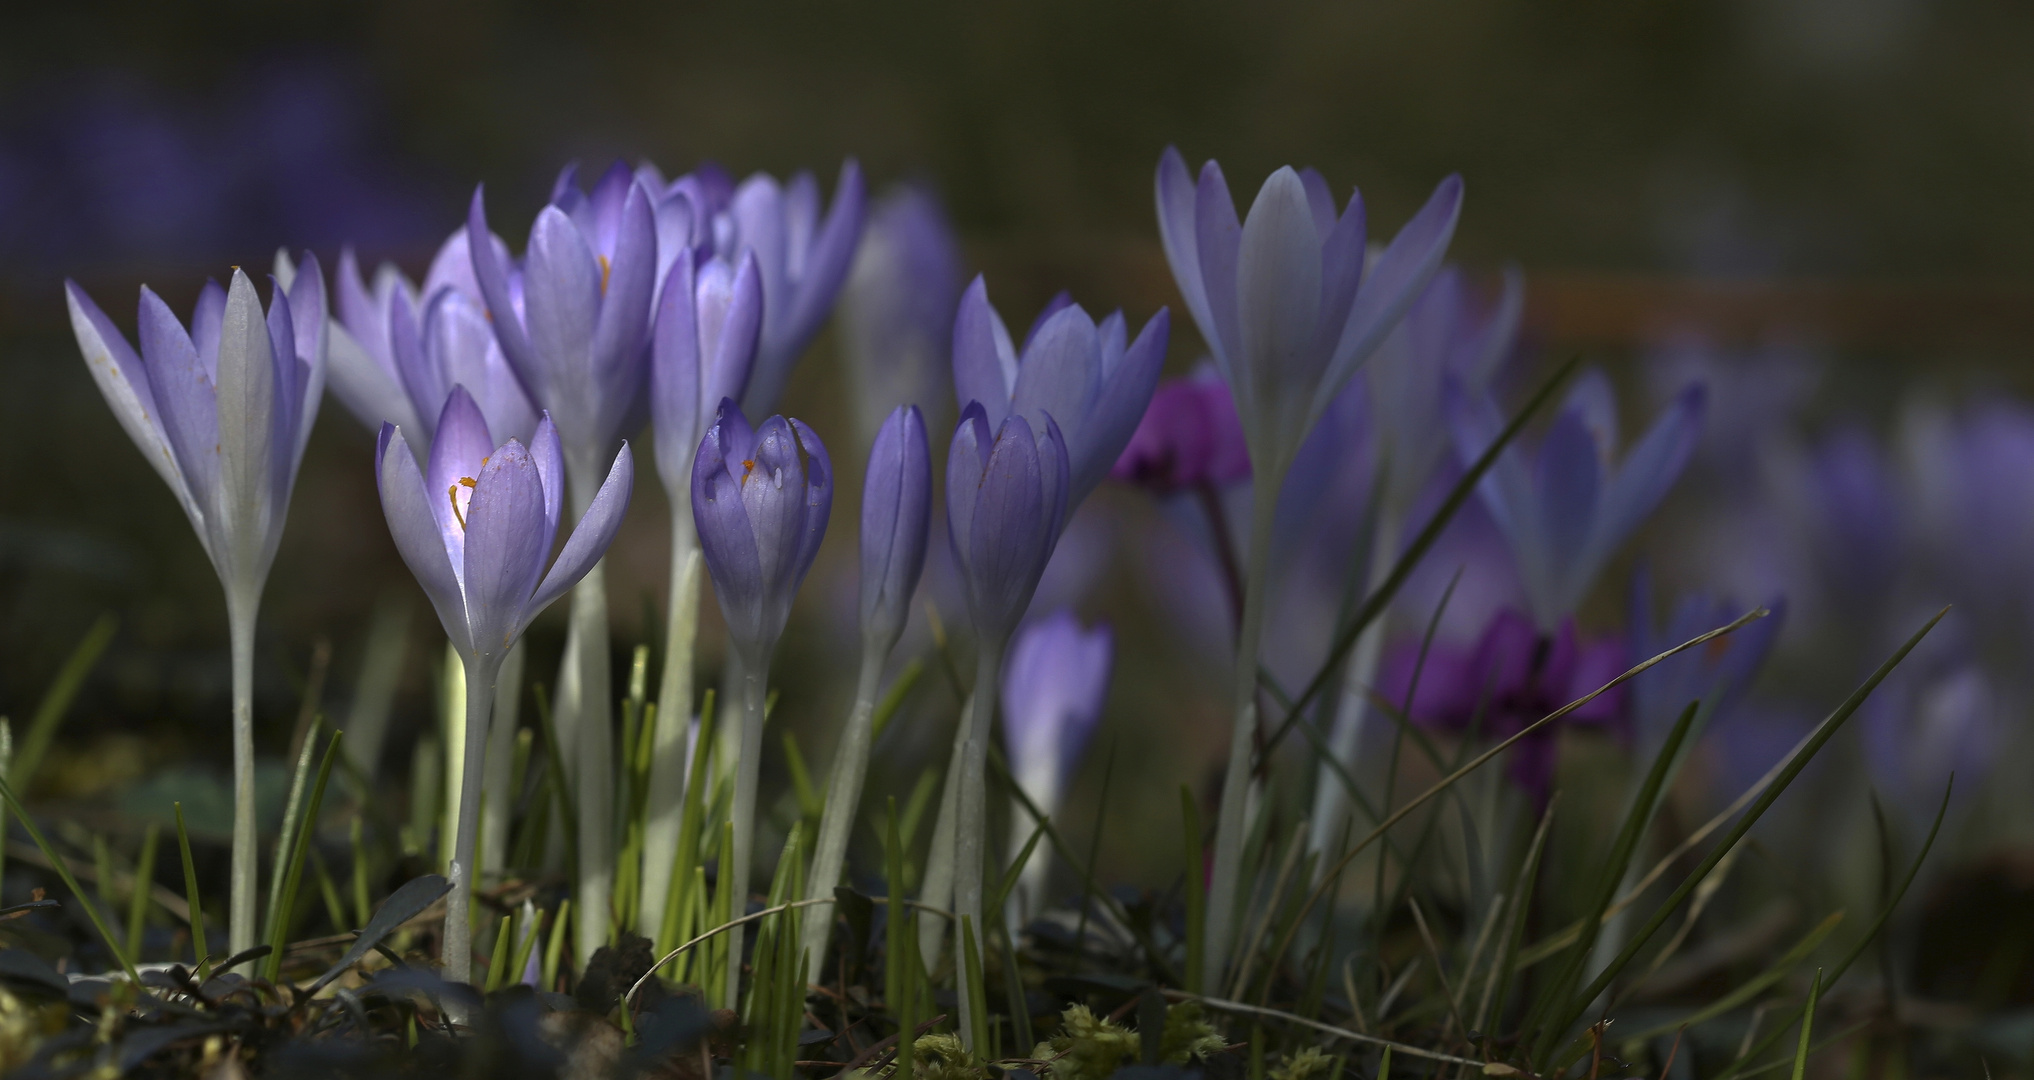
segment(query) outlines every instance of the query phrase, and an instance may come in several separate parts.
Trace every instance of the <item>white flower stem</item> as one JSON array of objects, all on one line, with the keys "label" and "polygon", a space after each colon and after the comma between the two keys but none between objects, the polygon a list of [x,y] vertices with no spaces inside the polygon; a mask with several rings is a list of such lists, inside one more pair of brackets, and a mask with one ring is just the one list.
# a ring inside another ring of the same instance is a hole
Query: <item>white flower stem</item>
[{"label": "white flower stem", "polygon": [[[955,832],[954,909],[957,917],[967,920],[965,930],[957,926],[955,957],[966,956],[959,933],[968,932],[973,936],[977,956],[988,957],[982,938],[983,869],[987,826],[985,793],[987,750],[995,709],[1003,641],[985,639],[980,646],[974,703],[967,723],[957,807],[957,827]],[[970,993],[963,984],[959,996],[961,1017],[959,1029],[969,1050],[987,1050],[973,1046],[973,1033],[977,1025]]]},{"label": "white flower stem", "polygon": [[[1381,612],[1360,634],[1346,662],[1327,745],[1335,760],[1353,773],[1369,703],[1369,693],[1375,680],[1381,655],[1385,617]],[[1347,793],[1332,767],[1324,761],[1318,770],[1308,844],[1309,853],[1324,853],[1339,837],[1349,810]],[[1394,560],[1400,523],[1400,512],[1389,506],[1380,515],[1372,540],[1369,565],[1363,580],[1356,582],[1358,603],[1367,598],[1367,592],[1389,572]],[[1328,859],[1315,862],[1316,881],[1325,870]]]},{"label": "white flower stem", "polygon": [[[830,899],[840,880],[851,829],[856,816],[868,764],[876,699],[889,647],[865,639],[856,697],[837,749],[828,782],[811,872],[808,899]],[[808,958],[808,982],[819,983],[827,957],[825,946],[836,915],[831,905],[815,903],[804,915],[803,947]]]},{"label": "white flower stem", "polygon": [[456,836],[448,869],[452,887],[447,899],[441,960],[447,980],[472,983],[472,925],[469,913],[477,868],[480,799],[490,716],[493,708],[497,678],[503,661],[497,657],[475,656],[464,660],[465,704],[463,747],[447,749],[460,755],[463,760],[457,796]]},{"label": "white flower stem", "polygon": [[[740,739],[731,812],[733,851],[725,854],[717,888],[732,891],[726,910],[732,920],[746,915],[753,850],[755,806],[758,786],[770,649],[766,647],[742,662]],[[738,926],[728,932],[729,942],[724,1007],[738,1008],[744,927]]]},{"label": "white flower stem", "polygon": [[[582,969],[594,952],[607,943],[612,923],[612,892],[615,873],[613,727],[608,615],[603,556],[574,588],[564,664],[574,679],[561,678],[557,704],[559,740],[574,742],[573,785],[577,815],[577,886],[574,897],[574,953]],[[575,522],[582,520],[606,473],[601,455],[578,453],[567,459],[568,485]]]},{"label": "white flower stem", "polygon": [[512,790],[514,756],[525,653],[523,642],[518,641],[506,655],[497,674],[492,718],[489,731],[482,785],[481,824],[479,866],[482,881],[489,880],[503,871],[506,860],[511,818],[517,793]]},{"label": "white flower stem", "polygon": [[1256,699],[1260,647],[1266,612],[1270,549],[1283,467],[1260,474],[1253,496],[1253,520],[1250,544],[1246,557],[1244,604],[1239,633],[1235,675],[1234,720],[1229,754],[1221,796],[1204,934],[1204,974],[1202,994],[1220,994],[1234,930],[1247,808],[1258,721]]},{"label": "white flower stem", "polygon": [[[957,799],[970,720],[978,695],[971,693],[963,704],[942,786],[942,791],[919,891],[919,902],[929,909],[944,909],[950,906],[954,881],[955,857],[955,836],[958,816]],[[936,972],[946,932],[945,918],[932,910],[921,910],[918,916],[919,936],[919,955],[928,977]]]},{"label": "white flower stem", "polygon": [[232,841],[228,955],[237,954],[255,946],[257,934],[257,883],[258,871],[257,818],[253,734],[252,678],[256,614],[254,603],[236,604],[229,601],[229,627],[232,674],[232,727],[233,775],[235,799]]},{"label": "white flower stem", "polygon": [[[688,765],[686,748],[693,707],[693,663],[700,600],[702,560],[690,506],[672,502],[671,575],[664,660],[657,703],[647,798],[637,932],[656,940],[661,929],[678,846]],[[659,954],[678,943],[657,941]]]}]

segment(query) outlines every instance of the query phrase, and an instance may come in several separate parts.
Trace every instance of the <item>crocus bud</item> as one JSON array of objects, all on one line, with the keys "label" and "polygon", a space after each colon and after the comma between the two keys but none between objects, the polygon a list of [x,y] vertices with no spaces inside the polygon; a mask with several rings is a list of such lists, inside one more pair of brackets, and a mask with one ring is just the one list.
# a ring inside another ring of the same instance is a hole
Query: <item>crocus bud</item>
[{"label": "crocus bud", "polygon": [[693,455],[721,400],[738,399],[746,386],[757,351],[763,304],[759,273],[753,255],[743,255],[738,267],[696,249],[687,249],[672,263],[660,301],[651,343],[650,398],[659,472],[674,496],[690,488]]},{"label": "crocus bud", "polygon": [[970,612],[978,632],[992,642],[1006,639],[1026,610],[1063,527],[1069,506],[1069,466],[1066,442],[1051,415],[1044,418],[1044,432],[1038,435],[1022,415],[1009,415],[993,433],[981,403],[972,401],[963,412],[949,451],[946,488],[950,542],[963,576]]},{"label": "crocus bud", "polygon": [[861,627],[867,645],[886,654],[902,634],[909,612],[909,604],[924,565],[928,539],[931,492],[930,458],[923,418],[916,405],[895,408],[879,429],[869,459],[865,480],[861,527]]},{"label": "crocus bud", "polygon": [[699,447],[692,471],[693,514],[705,562],[735,646],[748,662],[759,662],[775,643],[787,622],[793,597],[816,555],[827,524],[834,487],[830,460],[818,436],[800,421],[771,416],[759,429],[751,429],[738,406],[726,399]]}]

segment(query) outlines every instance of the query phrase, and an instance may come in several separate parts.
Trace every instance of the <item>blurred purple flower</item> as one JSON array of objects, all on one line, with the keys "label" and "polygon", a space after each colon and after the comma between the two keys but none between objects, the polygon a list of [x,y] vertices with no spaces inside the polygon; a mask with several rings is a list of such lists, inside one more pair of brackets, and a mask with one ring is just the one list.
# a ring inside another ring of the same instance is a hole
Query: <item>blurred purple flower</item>
[{"label": "blurred purple flower", "polygon": [[[1584,642],[1570,617],[1562,620],[1555,632],[1543,634],[1525,614],[1509,609],[1499,613],[1473,647],[1434,642],[1421,663],[1421,641],[1404,641],[1387,648],[1377,691],[1392,709],[1404,707],[1411,691],[1410,719],[1421,725],[1456,733],[1475,731],[1483,740],[1500,741],[1621,674],[1626,667],[1625,644],[1611,637]],[[1558,749],[1558,723],[1525,738],[1511,750],[1510,774],[1542,806],[1551,794]],[[1570,714],[1561,722],[1596,726],[1615,725],[1627,719],[1625,687],[1617,687]]]},{"label": "blurred purple flower", "polygon": [[1778,464],[1776,508],[1794,525],[1803,569],[1831,612],[1848,619],[1869,621],[1891,597],[1907,561],[1909,517],[1901,504],[1896,475],[1879,440],[1861,425],[1847,423],[1811,447],[1805,460]]},{"label": "blurred purple flower", "polygon": [[699,249],[687,248],[674,259],[658,307],[652,338],[648,386],[658,471],[676,509],[689,504],[694,457],[721,401],[739,398],[752,372],[764,314],[760,279],[754,256],[744,254],[738,268]]},{"label": "blurred purple flower", "polygon": [[[1701,386],[1688,386],[1621,461],[1614,460],[1619,438],[1616,407],[1608,379],[1593,369],[1579,380],[1536,451],[1509,445],[1479,486],[1479,494],[1509,541],[1534,618],[1546,628],[1577,609],[1605,564],[1665,495],[1686,464],[1697,440],[1706,407]],[[1496,439],[1505,422],[1489,395],[1450,394],[1450,419],[1459,456],[1466,462],[1480,456]]]},{"label": "blurred purple flower", "polygon": [[[1015,637],[1002,678],[1003,733],[1011,770],[1021,790],[1044,815],[1056,816],[1069,783],[1100,720],[1107,693],[1113,657],[1112,633],[1106,624],[1086,631],[1071,611],[1062,610],[1026,624]],[[1022,869],[1012,898],[1013,912],[1034,916],[1043,908],[1045,875],[1051,861],[1036,851]],[[1018,811],[1011,820],[1011,852],[1021,851],[1035,827],[1027,815]]]},{"label": "blurred purple flower", "polygon": [[1485,302],[1458,267],[1444,266],[1410,306],[1401,324],[1383,341],[1365,370],[1372,408],[1371,419],[1388,474],[1388,496],[1401,506],[1414,499],[1450,449],[1444,404],[1446,388],[1451,383],[1471,396],[1484,394],[1516,349],[1523,306],[1523,281],[1516,269],[1506,271],[1495,302]]},{"label": "blurred purple flower", "polygon": [[[1697,649],[1678,654],[1645,671],[1629,683],[1637,761],[1648,762],[1657,754],[1682,712],[1692,701],[1702,701],[1704,725],[1731,709],[1757,675],[1785,623],[1785,598],[1775,597],[1766,603],[1771,614]],[[1642,569],[1634,576],[1628,631],[1630,660],[1640,662],[1733,621],[1749,609],[1704,592],[1688,593],[1678,600],[1664,626],[1656,629],[1649,573]]]},{"label": "blurred purple flower", "polygon": [[[474,273],[502,351],[532,399],[559,422],[572,496],[576,503],[590,499],[602,462],[640,410],[647,372],[652,293],[658,264],[652,196],[617,162],[587,196],[545,206],[532,225],[517,292],[506,251],[491,244],[469,245]],[[469,211],[467,236],[491,236],[485,216],[484,189],[476,188]]]},{"label": "blurred purple flower", "polygon": [[1162,368],[1169,332],[1169,313],[1163,307],[1147,322],[1133,342],[1127,342],[1126,322],[1118,310],[1098,324],[1065,294],[1056,297],[1037,318],[1019,350],[987,296],[985,279],[978,276],[962,297],[953,330],[953,364],[956,395],[964,407],[979,402],[989,425],[1000,425],[1007,416],[1022,416],[1035,430],[1051,419],[1066,438],[1070,484],[1067,496],[1069,508],[1077,506],[1109,472],[1144,417]]},{"label": "blurred purple flower", "polygon": [[1994,766],[2006,710],[1991,676],[1976,661],[1941,657],[1940,661],[1890,679],[1869,699],[1860,718],[1862,740],[1871,780],[1907,821],[1929,822],[1954,772],[1958,806],[1966,807]]},{"label": "blurred purple flower", "polygon": [[1721,348],[1693,332],[1678,332],[1647,351],[1641,368],[1648,399],[1657,407],[1667,407],[1688,384],[1700,383],[1708,389],[1710,407],[1696,456],[1715,470],[1717,482],[1733,486],[1752,473],[1776,436],[1783,436],[1822,385],[1825,365],[1820,354],[1804,344],[1776,340],[1741,349]]},{"label": "blurred purple flower", "polygon": [[[332,390],[363,424],[377,430],[383,422],[397,424],[426,454],[445,400],[454,386],[464,386],[488,421],[490,431],[505,439],[527,440],[533,437],[538,415],[496,340],[473,275],[465,228],[448,237],[435,256],[420,290],[389,263],[380,264],[371,286],[364,282],[351,247],[341,251],[336,300],[338,323],[333,332],[330,380]],[[505,259],[507,254],[497,238],[489,237]]]},{"label": "blurred purple flower", "polygon": [[1072,506],[1067,445],[1054,418],[1046,415],[1042,432],[1037,432],[1021,413],[1012,413],[993,429],[980,402],[972,400],[963,411],[948,453],[946,484],[949,539],[964,586],[968,609],[984,648],[1000,648],[1028,607]]},{"label": "blurred purple flower", "polygon": [[815,558],[830,515],[834,477],[826,449],[816,434],[801,421],[772,416],[754,430],[732,400],[725,400],[699,447],[692,471],[692,504],[702,552],[734,646],[747,666],[763,665],[785,626],[795,594]]},{"label": "blurred purple flower", "polygon": [[1986,619],[1993,633],[2028,633],[2028,607],[2034,597],[2034,487],[2034,410],[2016,402],[1989,400],[1954,411],[1925,401],[1908,406],[1899,433],[1909,495],[1901,504],[1932,573],[1962,606]]},{"label": "blurred purple flower", "polygon": [[851,373],[859,429],[864,442],[870,441],[888,413],[898,405],[918,405],[933,430],[944,430],[952,413],[944,411],[950,396],[952,327],[964,280],[959,244],[936,196],[918,185],[900,185],[877,201],[840,298],[841,345]]},{"label": "blurred purple flower", "polygon": [[421,470],[401,430],[391,423],[383,426],[376,453],[381,501],[397,548],[430,599],[451,642],[464,657],[502,659],[536,615],[579,581],[607,551],[625,513],[632,494],[633,460],[624,443],[600,489],[554,561],[550,557],[563,512],[564,470],[557,430],[545,414],[528,449],[512,438],[497,448],[480,408],[462,386],[450,392],[439,419],[426,470]]},{"label": "blurred purple flower", "polygon": [[1328,183],[1317,171],[1280,168],[1265,181],[1245,220],[1239,223],[1228,186],[1217,163],[1204,164],[1197,184],[1176,148],[1166,149],[1157,168],[1156,197],[1161,240],[1185,301],[1232,390],[1258,473],[1278,481],[1290,456],[1362,362],[1370,357],[1439,267],[1459,213],[1462,185],[1458,176],[1444,179],[1428,202],[1366,270],[1366,212],[1358,192],[1338,216]]},{"label": "blurred purple flower", "polygon": [[1213,369],[1204,369],[1186,377],[1160,381],[1143,416],[1110,472],[1110,478],[1138,485],[1162,496],[1205,486],[1224,487],[1250,478],[1249,454],[1228,386]]}]

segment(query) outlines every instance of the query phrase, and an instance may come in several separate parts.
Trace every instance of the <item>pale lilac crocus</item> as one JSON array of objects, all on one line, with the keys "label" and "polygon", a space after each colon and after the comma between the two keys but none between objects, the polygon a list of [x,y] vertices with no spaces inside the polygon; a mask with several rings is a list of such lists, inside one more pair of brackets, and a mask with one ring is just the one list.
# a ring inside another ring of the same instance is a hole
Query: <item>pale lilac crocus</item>
[{"label": "pale lilac crocus", "polygon": [[1368,259],[1366,215],[1358,193],[1338,212],[1329,184],[1316,171],[1280,168],[1267,179],[1241,222],[1220,166],[1208,161],[1195,181],[1177,149],[1167,148],[1157,168],[1155,191],[1161,239],[1176,283],[1235,398],[1254,473],[1252,521],[1236,667],[1231,745],[1218,823],[1205,938],[1207,993],[1218,992],[1227,967],[1240,879],[1246,793],[1251,774],[1258,666],[1276,509],[1288,469],[1307,436],[1363,362],[1369,359],[1439,267],[1460,212],[1461,179],[1449,176],[1379,256]]},{"label": "pale lilac crocus", "polygon": [[[574,188],[537,213],[520,268],[491,244],[468,244],[476,281],[503,354],[536,405],[554,417],[562,435],[568,501],[576,513],[585,513],[625,428],[640,421],[648,369],[651,307],[659,264],[653,194],[625,170],[613,171],[578,201]],[[580,955],[589,955],[606,941],[615,862],[608,804],[613,797],[609,630],[603,565],[596,563],[576,589],[555,702],[554,720],[577,798],[579,875],[574,938]],[[466,225],[469,237],[488,236],[483,190],[476,188]]]},{"label": "pale lilac crocus", "polygon": [[[1635,677],[1628,685],[1632,709],[1635,761],[1647,768],[1666,740],[1681,713],[1692,701],[1702,703],[1696,722],[1684,745],[1691,745],[1704,728],[1741,699],[1770,653],[1786,620],[1785,598],[1775,596],[1764,605],[1770,614],[1702,647],[1672,656]],[[1750,609],[1706,592],[1685,593],[1675,603],[1663,625],[1655,620],[1650,573],[1643,567],[1634,575],[1627,630],[1629,659],[1635,664],[1731,622]]]},{"label": "pale lilac crocus", "polygon": [[[1479,486],[1479,494],[1510,546],[1533,617],[1546,630],[1577,609],[1610,558],[1660,502],[1684,468],[1698,440],[1706,403],[1701,385],[1688,386],[1622,458],[1618,457],[1618,418],[1611,386],[1600,370],[1590,370],[1579,380],[1537,447],[1507,446]],[[1490,396],[1455,394],[1449,411],[1458,453],[1465,462],[1481,455],[1497,438],[1504,422]]]},{"label": "pale lilac crocus", "polygon": [[937,197],[921,185],[901,185],[874,203],[860,247],[839,298],[839,342],[850,372],[860,438],[867,445],[895,406],[914,405],[926,412],[929,429],[944,431],[952,416],[945,403],[950,396],[952,327],[964,279],[958,242]]},{"label": "pale lilac crocus", "polygon": [[[830,899],[840,881],[851,827],[857,816],[873,733],[873,719],[884,668],[903,631],[925,562],[928,545],[932,499],[932,474],[929,446],[922,413],[916,406],[901,406],[893,410],[876,434],[865,473],[860,528],[860,617],[862,653],[854,703],[836,749],[809,877],[808,899]],[[832,907],[817,903],[804,916],[804,942],[810,979],[818,982],[825,959],[827,935],[836,918]]]},{"label": "pale lilac crocus", "polygon": [[[740,656],[740,728],[731,811],[733,850],[725,857],[720,887],[744,895],[753,858],[755,803],[759,778],[764,708],[771,655],[788,619],[794,596],[815,558],[829,519],[833,490],[833,470],[824,444],[805,423],[774,415],[752,430],[736,403],[725,399],[698,449],[692,472],[692,508],[705,564],[728,629],[730,647]],[[740,964],[729,964],[723,1003],[732,1006],[738,999]],[[731,956],[740,956],[741,929],[732,930]]]},{"label": "pale lilac crocus", "polygon": [[[1067,787],[1100,721],[1113,659],[1113,637],[1107,624],[1086,630],[1071,611],[1061,610],[1025,625],[1013,640],[1001,687],[1004,740],[1010,768],[1019,787],[1040,812],[1050,817],[1057,813]],[[1042,911],[1049,860],[1035,855],[1022,870],[1007,913],[1012,929]],[[1012,807],[1010,852],[1021,852],[1036,826],[1023,809]]]},{"label": "pale lilac crocus", "polygon": [[139,353],[75,282],[65,282],[71,323],[88,368],[122,426],[177,498],[223,585],[228,610],[233,672],[232,735],[235,795],[229,939],[233,952],[252,947],[256,933],[256,845],[252,697],[254,635],[261,595],[278,547],[301,457],[322,398],[327,350],[326,291],[317,261],[308,255],[290,290],[277,285],[265,315],[250,278],[236,267],[226,289],[209,280],[200,295],[188,330],[146,285],[140,290]]},{"label": "pale lilac crocus", "polygon": [[468,914],[474,877],[483,758],[497,677],[503,663],[531,621],[590,571],[609,547],[631,500],[633,459],[625,443],[554,563],[550,558],[562,514],[565,480],[560,440],[548,414],[541,419],[530,448],[513,439],[497,446],[477,405],[463,388],[454,388],[440,414],[427,468],[422,470],[398,427],[385,423],[378,442],[376,463],[381,502],[398,550],[430,600],[465,670],[466,711],[457,831],[449,872],[453,887],[446,910],[443,962],[450,979],[471,980],[471,925]]},{"label": "pale lilac crocus", "polygon": [[692,471],[697,448],[721,401],[740,396],[748,380],[758,343],[764,305],[755,257],[745,254],[736,266],[699,248],[684,248],[672,262],[659,298],[652,336],[649,393],[658,471],[671,507],[671,573],[667,612],[666,648],[655,717],[638,906],[638,932],[666,945],[677,929],[666,903],[676,873],[690,875],[690,868],[674,866],[689,758],[686,749],[694,692],[692,679],[702,565],[691,505]]}]

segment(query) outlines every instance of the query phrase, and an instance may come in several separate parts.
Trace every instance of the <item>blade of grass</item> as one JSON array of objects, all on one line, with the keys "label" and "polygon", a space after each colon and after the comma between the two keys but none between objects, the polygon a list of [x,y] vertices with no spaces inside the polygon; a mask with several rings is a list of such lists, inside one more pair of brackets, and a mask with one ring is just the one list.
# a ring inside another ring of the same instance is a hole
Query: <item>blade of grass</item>
[{"label": "blade of grass", "polygon": [[1505,1001],[1515,974],[1518,955],[1525,931],[1535,884],[1559,797],[1557,791],[1544,810],[1513,885],[1507,915],[1510,925],[1506,932],[1500,961],[1493,966],[1475,1015],[1471,1018],[1472,1026],[1479,1030],[1502,1023]]},{"label": "blade of grass", "polygon": [[[1112,738],[1105,764],[1097,806],[1095,827],[1091,837],[1086,867],[1091,868],[1095,865],[1108,819],[1107,811],[1117,747],[1116,741]],[[1083,893],[1075,941],[1077,963],[1085,966],[1089,914],[1096,895],[1102,891],[1091,874],[1083,876]],[[1046,827],[1047,819],[1041,815],[1038,820],[1038,828]],[[1011,777],[1008,785],[1015,790],[1019,787]]]},{"label": "blade of grass", "polygon": [[512,937],[513,915],[503,915],[500,921],[493,949],[488,956],[488,971],[484,982],[483,993],[494,993],[502,988],[505,974],[509,967],[510,954],[512,947]]},{"label": "blade of grass", "polygon": [[130,891],[126,942],[128,954],[137,958],[140,954],[151,885],[154,880],[157,851],[161,831],[159,823],[151,822],[147,827]]},{"label": "blade of grass", "polygon": [[281,896],[270,925],[270,944],[273,950],[266,959],[267,978],[271,981],[278,979],[309,846],[314,834],[325,791],[343,739],[343,733],[334,731],[320,762],[315,783],[297,828],[293,850],[289,852],[287,870]]},{"label": "blade of grass", "polygon": [[964,963],[964,985],[962,989],[971,1004],[970,1029],[968,1033],[969,1048],[979,1055],[987,1057],[989,1045],[986,994],[981,959],[973,930],[972,916],[963,913],[960,917],[962,948]]},{"label": "blade of grass", "polygon": [[889,688],[879,700],[872,715],[871,742],[880,737],[886,727],[925,672],[926,666],[922,658],[913,656],[901,669]]},{"label": "blade of grass", "polygon": [[1844,913],[1840,910],[1830,914],[1769,967],[1708,1005],[1681,1019],[1656,1025],[1632,1035],[1620,1035],[1621,1040],[1646,1041],[1683,1028],[1691,1028],[1741,1006],[1780,981],[1793,967],[1806,960],[1843,921]]},{"label": "blade of grass", "polygon": [[208,958],[208,946],[203,912],[195,865],[182,812],[180,802],[172,802],[186,891],[187,905],[189,909],[195,969],[202,972],[204,963]]},{"label": "blade of grass", "polygon": [[10,762],[6,775],[13,785],[24,789],[30,783],[60,724],[90,672],[109,644],[118,626],[118,619],[108,612],[96,620],[65,661],[37,706],[26,731]]},{"label": "blade of grass", "polygon": [[571,910],[571,898],[561,900],[552,924],[551,935],[547,942],[541,972],[542,985],[539,990],[551,990],[557,986],[564,945],[567,939]]},{"label": "blade of grass", "polygon": [[904,989],[901,948],[906,916],[904,885],[903,847],[900,832],[896,799],[894,795],[887,798],[885,861],[886,881],[886,908],[884,974],[884,1004],[895,1016],[903,1001]]},{"label": "blade of grass", "polygon": [[67,862],[49,842],[18,800],[11,784],[0,779],[0,796],[17,819],[21,820],[31,839],[44,854],[66,887],[83,908],[111,954],[130,980],[138,987],[140,983],[139,975],[96,905],[90,901],[69,869]]},{"label": "blade of grass", "polygon": [[1811,1039],[1814,1014],[1818,1005],[1822,984],[1823,971],[1818,969],[1812,982],[1806,1007],[1801,1022],[1801,1031],[1792,1074],[1792,1080],[1804,1080],[1811,1046]]},{"label": "blade of grass", "polygon": [[1044,834],[1043,827],[1035,828],[1023,848],[1008,867],[990,896],[990,902],[985,905],[984,911],[995,912],[1003,910],[1010,893],[1017,883]]},{"label": "blade of grass", "polygon": [[310,850],[310,863],[318,884],[321,897],[326,907],[328,916],[335,931],[344,932],[349,922],[337,888],[319,851],[313,846]]},{"label": "blade of grass", "polygon": [[1618,954],[1576,999],[1571,999],[1566,1012],[1554,1027],[1566,1031],[1593,1000],[1602,993],[1700,883],[1772,805],[1819,750],[1862,705],[1868,696],[1948,612],[1946,607],[1930,619],[1890,657],[1819,726],[1807,745],[1795,754],[1784,771],[1638,931]]},{"label": "blade of grass", "polygon": [[1185,879],[1186,986],[1202,986],[1206,889],[1205,842],[1198,806],[1188,785],[1182,783],[1180,792],[1183,818],[1183,863]]},{"label": "blade of grass", "polygon": [[674,860],[656,947],[667,948],[681,936],[681,916],[690,914],[704,899],[690,892],[694,868],[700,864],[701,833],[704,827],[705,799],[711,753],[715,738],[714,691],[710,688],[705,692],[697,733],[694,738],[681,810],[677,855]]},{"label": "blade of grass", "polygon": [[[314,719],[309,735],[303,739],[294,768],[281,826],[276,839],[272,865],[271,878],[263,922],[264,927],[273,927],[278,919],[282,892],[291,854],[294,849],[303,801],[317,749],[315,734],[318,725]],[[278,955],[282,947],[277,944]]]}]

